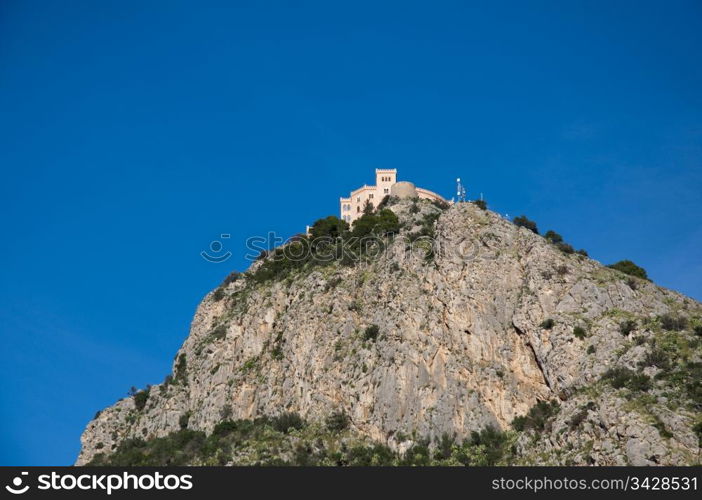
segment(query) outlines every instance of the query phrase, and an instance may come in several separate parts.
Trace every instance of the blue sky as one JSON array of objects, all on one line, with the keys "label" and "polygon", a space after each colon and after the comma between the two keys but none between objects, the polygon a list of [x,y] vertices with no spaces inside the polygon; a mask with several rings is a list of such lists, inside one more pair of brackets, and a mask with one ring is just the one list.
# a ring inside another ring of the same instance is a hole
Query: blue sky
[{"label": "blue sky", "polygon": [[[4,351],[0,365],[0,465],[58,465],[75,461],[81,432],[96,411],[124,396],[130,387],[160,382],[170,369],[173,356],[187,334],[195,305],[233,269],[246,269],[244,239],[271,231],[289,236],[317,218],[337,212],[338,197],[361,184],[373,182],[373,168],[398,168],[399,177],[451,197],[456,176],[464,178],[470,197],[482,192],[492,209],[512,215],[525,214],[606,264],[627,257],[645,267],[655,282],[702,300],[702,227],[699,216],[702,187],[702,5],[698,2],[347,2],[147,2],[24,2],[7,0],[0,3],[0,333]],[[198,254],[223,232],[232,234],[224,243],[233,256],[224,264],[207,263]]]}]

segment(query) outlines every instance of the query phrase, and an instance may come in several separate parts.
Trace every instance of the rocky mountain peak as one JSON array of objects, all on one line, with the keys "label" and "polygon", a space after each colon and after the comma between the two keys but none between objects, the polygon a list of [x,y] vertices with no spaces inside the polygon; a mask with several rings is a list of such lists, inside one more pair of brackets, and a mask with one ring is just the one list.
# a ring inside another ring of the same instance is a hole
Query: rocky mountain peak
[{"label": "rocky mountain peak", "polygon": [[[222,423],[296,414],[314,429],[327,429],[331,417],[345,420],[341,442],[377,443],[401,457],[420,442],[432,449],[448,436],[458,444],[487,428],[505,434],[515,449],[502,463],[543,464],[690,464],[699,462],[702,356],[702,304],[682,295],[609,268],[470,202],[446,206],[416,199],[392,200],[351,230],[330,223],[312,228],[330,239],[316,247],[310,238],[299,239],[255,262],[245,274],[233,275],[203,299],[195,314],[188,337],[176,355],[172,375],[163,383],[119,401],[99,414],[85,429],[78,464],[101,463],[128,443],[164,439],[184,430],[202,433],[203,438],[221,433]],[[261,455],[240,444],[217,452],[217,463],[262,463]],[[296,259],[284,252],[293,245],[308,252]],[[205,456],[188,459],[187,463],[210,463]],[[281,450],[277,458],[284,461],[291,458]],[[327,449],[336,446],[329,437]]]}]

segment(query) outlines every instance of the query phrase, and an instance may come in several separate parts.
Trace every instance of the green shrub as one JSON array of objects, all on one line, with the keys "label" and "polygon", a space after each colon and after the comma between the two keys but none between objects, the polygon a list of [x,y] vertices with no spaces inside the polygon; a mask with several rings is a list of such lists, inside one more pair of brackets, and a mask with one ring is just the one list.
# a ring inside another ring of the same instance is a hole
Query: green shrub
[{"label": "green shrub", "polygon": [[[443,200],[432,200],[432,204],[436,207],[443,211],[448,209],[449,207],[450,209],[450,204],[447,202]],[[485,203],[485,208],[482,209],[485,209],[487,205]]]},{"label": "green shrub", "polygon": [[455,436],[456,435],[452,436],[447,433],[443,433],[439,441],[436,446],[434,453],[434,460],[445,460],[450,458],[453,452],[454,447],[456,443]]},{"label": "green shrub", "polygon": [[587,349],[587,354],[594,354],[596,351],[596,349],[594,345],[590,345]]},{"label": "green shrub", "polygon": [[435,236],[435,224],[441,214],[438,212],[431,212],[426,214],[421,223],[420,229],[407,235],[407,240],[411,243],[418,241],[425,253],[424,258],[425,262],[430,262],[435,258],[434,244],[433,240]]},{"label": "green shrub", "polygon": [[377,224],[375,228],[376,234],[383,236],[395,234],[400,231],[400,226],[399,219],[393,211],[388,209],[383,209],[378,212],[377,216]]},{"label": "green shrub", "polygon": [[333,239],[340,238],[346,234],[349,230],[349,226],[347,222],[342,220],[337,217],[332,215],[322,219],[316,220],[310,229],[310,235],[312,239],[321,238],[329,238]]},{"label": "green shrub", "polygon": [[186,429],[188,426],[191,414],[189,411],[188,411],[179,416],[179,425],[180,429]]},{"label": "green shrub", "polygon": [[[552,230],[548,230],[544,235],[544,238],[564,253],[567,254],[572,254],[576,253],[575,249],[569,244],[565,242],[562,236],[558,233]],[[587,257],[588,253],[584,250],[580,250],[576,252]]]},{"label": "green shrub", "polygon": [[292,412],[285,412],[271,419],[272,427],[279,432],[286,434],[293,430],[298,430],[302,429],[306,426],[306,422],[301,418],[299,414]]},{"label": "green shrub", "polygon": [[138,411],[142,411],[147,403],[150,393],[150,386],[147,386],[146,389],[138,391],[133,394],[134,405]]},{"label": "green shrub", "polygon": [[584,249],[580,249],[576,251],[576,253],[585,257],[589,257],[589,256],[588,252]]},{"label": "green shrub", "polygon": [[219,415],[221,420],[225,421],[229,420],[232,416],[233,414],[233,410],[231,406],[232,405],[226,404],[220,409],[220,413]]},{"label": "green shrub", "polygon": [[563,242],[563,239],[561,235],[551,230],[549,230],[544,234],[544,238],[548,240],[551,243],[555,244]]},{"label": "green shrub", "polygon": [[549,425],[550,419],[559,412],[560,408],[558,402],[554,400],[553,402],[542,401],[537,402],[529,411],[525,416],[516,417],[512,423],[512,427],[518,431],[534,430],[538,432],[546,430]]},{"label": "green shrub", "polygon": [[226,337],[227,330],[227,326],[224,324],[220,324],[212,330],[209,334],[213,339],[220,340]]},{"label": "green shrub", "polygon": [[651,387],[651,379],[647,375],[636,373],[627,368],[621,367],[616,367],[608,370],[602,377],[602,379],[608,381],[613,388],[617,389],[625,387],[632,391],[648,391]]},{"label": "green shrub", "polygon": [[374,324],[369,326],[364,330],[363,339],[366,341],[374,341],[378,338],[379,332],[379,327]]},{"label": "green shrub", "polygon": [[702,337],[702,325],[698,325],[693,328],[693,331],[696,336]]},{"label": "green shrub", "polygon": [[573,431],[580,427],[581,424],[586,420],[588,413],[588,407],[583,407],[576,413],[572,416],[568,423],[570,430]]},{"label": "green shrub", "polygon": [[682,316],[677,316],[669,314],[665,314],[658,317],[661,326],[664,330],[673,331],[681,331],[686,329],[688,325],[688,321],[686,317]]},{"label": "green shrub", "polygon": [[452,463],[457,462],[467,466],[490,466],[501,465],[509,461],[515,450],[509,446],[509,439],[508,434],[500,432],[491,427],[478,432],[472,433],[470,441],[465,441],[459,446],[454,448],[451,459]]},{"label": "green shrub", "polygon": [[613,388],[617,389],[625,387],[634,372],[626,368],[620,367],[615,368],[611,368],[603,374],[602,379],[608,381]]},{"label": "green shrub", "polygon": [[107,465],[123,467],[128,466],[170,466],[187,465],[202,454],[203,446],[207,437],[204,432],[184,429],[173,433],[165,437],[152,439],[147,441],[137,438],[127,439],[122,442],[112,455],[107,456],[100,454],[93,459],[88,465]]},{"label": "green shrub", "polygon": [[667,439],[674,437],[674,436],[665,426],[664,422],[662,422],[658,416],[654,416],[654,420],[653,425],[658,431],[660,436]]},{"label": "green shrub", "polygon": [[637,324],[636,321],[632,320],[626,320],[622,322],[621,322],[619,326],[620,333],[623,335],[628,335],[637,328]]},{"label": "green shrub", "polygon": [[395,453],[387,446],[380,444],[369,446],[356,446],[350,449],[343,460],[340,460],[340,465],[357,466],[383,466],[394,465],[396,458]]},{"label": "green shrub", "polygon": [[513,222],[516,226],[525,228],[531,231],[536,234],[540,234],[539,233],[537,226],[535,222],[529,219],[525,215],[521,215],[523,216],[514,217]]},{"label": "green shrub", "polygon": [[550,330],[555,326],[555,322],[553,319],[549,318],[545,320],[539,325],[542,329]]},{"label": "green shrub", "polygon": [[187,384],[187,358],[185,353],[181,353],[178,357],[177,362],[175,367],[174,382],[181,384]]},{"label": "green shrub", "polygon": [[571,254],[575,253],[575,251],[573,247],[569,244],[564,242],[560,242],[554,245],[564,253],[567,254]]},{"label": "green shrub", "polygon": [[337,411],[328,416],[325,421],[326,427],[329,431],[334,432],[340,432],[345,430],[349,427],[350,423],[350,417],[343,411]]},{"label": "green shrub", "polygon": [[242,277],[242,273],[241,273],[237,271],[232,271],[223,281],[220,286],[225,287]]},{"label": "green shrub", "polygon": [[394,234],[399,232],[400,228],[399,220],[392,210],[388,209],[384,209],[375,214],[365,214],[354,221],[351,236],[358,238],[362,238],[369,235],[384,236]]},{"label": "green shrub", "polygon": [[245,374],[255,371],[259,370],[259,359],[257,355],[246,360],[241,367],[241,372]]},{"label": "green shrub", "polygon": [[583,340],[587,335],[587,333],[585,329],[579,326],[575,326],[573,331],[573,335],[577,338],[581,340]]},{"label": "green shrub", "polygon": [[631,376],[627,386],[631,391],[640,391],[645,392],[651,389],[652,385],[650,377],[644,374],[635,374]]},{"label": "green shrub", "polygon": [[693,407],[698,411],[702,411],[702,362],[687,362],[684,371],[686,381],[684,387],[686,396],[691,402]]},{"label": "green shrub", "polygon": [[665,350],[658,348],[654,348],[646,354],[644,358],[638,365],[644,367],[650,366],[654,366],[661,369],[665,370],[669,369],[671,365],[669,356]]},{"label": "green shrub", "polygon": [[280,361],[284,357],[282,347],[278,344],[276,344],[271,351],[271,355],[272,359]]},{"label": "green shrub", "polygon": [[[303,267],[309,262],[315,262],[316,253],[322,250],[326,252],[329,247],[334,248],[334,243],[330,241],[331,236],[328,236],[316,241],[320,242],[317,247],[306,238],[299,241],[293,242],[269,252],[268,256],[264,261],[253,273],[250,277],[257,283],[264,283],[268,281],[286,278],[290,273]],[[334,256],[332,251],[332,261]]]},{"label": "green shrub", "polygon": [[478,447],[482,448],[482,460],[477,461],[483,463],[476,463],[476,465],[485,466],[496,466],[507,452],[507,435],[491,426],[489,426],[478,432],[472,431],[470,445],[474,447]]},{"label": "green shrub", "polygon": [[698,439],[698,445],[701,449],[702,447],[702,421],[701,421],[694,425],[692,429],[693,431],[696,435]]},{"label": "green shrub", "polygon": [[427,441],[421,441],[412,445],[404,454],[397,465],[404,466],[417,466],[419,467],[431,465],[432,456]]},{"label": "green shrub", "polygon": [[386,207],[390,204],[391,200],[391,196],[389,195],[385,195],[382,199],[378,205],[377,210],[379,211]]},{"label": "green shrub", "polygon": [[220,287],[218,288],[217,288],[213,294],[213,300],[215,301],[219,301],[225,297],[225,293],[223,289]]},{"label": "green shrub", "polygon": [[479,199],[481,200],[474,200],[472,203],[482,210],[487,210],[487,204],[485,200]]},{"label": "green shrub", "polygon": [[608,266],[607,267],[614,269],[629,275],[648,280],[647,272],[641,267],[636,264],[630,260],[622,260]]}]

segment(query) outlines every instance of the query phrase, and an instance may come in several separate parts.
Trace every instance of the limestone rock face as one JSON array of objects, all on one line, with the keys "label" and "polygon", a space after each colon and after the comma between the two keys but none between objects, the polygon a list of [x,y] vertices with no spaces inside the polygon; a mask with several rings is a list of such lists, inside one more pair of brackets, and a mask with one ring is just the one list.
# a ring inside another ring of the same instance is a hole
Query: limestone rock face
[{"label": "limestone rock face", "polygon": [[[643,280],[633,280],[584,256],[564,253],[540,236],[467,202],[442,210],[427,201],[403,200],[388,207],[398,215],[403,227],[382,256],[351,267],[334,264],[292,274],[286,279],[259,284],[243,277],[206,296],[196,311],[189,335],[174,360],[174,383],[153,386],[144,408],[137,411],[132,398],[123,399],[100,413],[84,430],[78,464],[88,463],[97,453],[108,453],[127,437],[160,437],[181,428],[186,419],[188,428],[210,432],[223,417],[248,418],[291,411],[311,420],[321,420],[339,409],[349,414],[353,431],[398,449],[401,434],[436,438],[447,432],[461,438],[488,425],[507,430],[515,417],[526,414],[537,401],[558,400],[562,409],[537,441],[526,432],[518,441],[525,463],[624,464],[691,464],[699,453],[694,412],[682,406],[670,411],[661,392],[649,391],[650,404],[637,407],[618,390],[599,382],[606,370],[615,366],[635,367],[651,348],[631,342],[634,334],[645,339],[655,333],[642,328],[626,336],[619,331],[621,317],[651,318],[678,310],[699,318],[701,304]],[[431,228],[435,238],[433,257],[426,255],[427,240],[408,238],[434,216]],[[377,325],[378,338],[365,340],[366,328]],[[587,331],[583,340],[572,333],[578,325]],[[583,421],[575,428],[570,424],[578,413]],[[554,320],[551,328],[540,327],[546,318]],[[668,431],[661,436],[660,421]]]}]

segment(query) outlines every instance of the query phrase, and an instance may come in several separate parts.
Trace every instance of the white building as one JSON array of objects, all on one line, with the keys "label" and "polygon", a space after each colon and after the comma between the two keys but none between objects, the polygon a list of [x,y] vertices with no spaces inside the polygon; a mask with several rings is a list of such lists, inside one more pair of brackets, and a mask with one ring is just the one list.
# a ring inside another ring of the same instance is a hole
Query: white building
[{"label": "white building", "polygon": [[396,183],[397,169],[376,169],[376,183],[372,186],[365,185],[351,192],[348,198],[340,198],[340,218],[350,224],[359,217],[363,215],[363,208],[367,202],[372,203],[375,208],[383,199],[387,195],[397,195],[402,197],[411,196],[415,196],[432,200],[446,201],[443,197],[431,191],[421,188],[416,188],[411,183],[405,182]]}]

